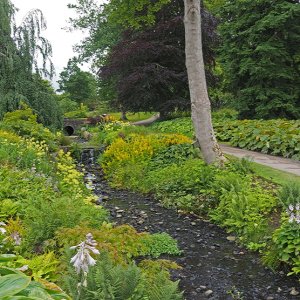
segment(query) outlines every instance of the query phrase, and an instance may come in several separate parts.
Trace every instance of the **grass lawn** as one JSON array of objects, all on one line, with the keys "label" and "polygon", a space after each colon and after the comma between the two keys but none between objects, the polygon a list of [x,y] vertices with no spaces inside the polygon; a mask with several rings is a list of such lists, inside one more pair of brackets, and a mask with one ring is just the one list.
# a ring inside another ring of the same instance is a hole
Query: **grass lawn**
[{"label": "grass lawn", "polygon": [[[153,112],[154,113],[149,112],[139,112],[137,113],[127,113],[127,115],[128,121],[133,122],[135,122],[143,120],[150,118],[157,113]],[[117,112],[113,113],[110,113],[108,114],[114,117],[118,120],[121,118],[121,113]]]},{"label": "grass lawn", "polygon": [[[251,164],[252,170],[259,176],[265,179],[273,182],[280,185],[290,184],[291,182],[295,182],[299,184],[300,184],[300,176],[290,173],[278,170],[268,166],[262,165],[258,163],[252,161]],[[227,154],[225,155],[229,160],[232,159],[237,159],[236,157],[232,155]]]},{"label": "grass lawn", "polygon": [[252,163],[252,167],[255,173],[264,178],[272,181],[275,183],[282,185],[286,184],[290,184],[291,182],[295,182],[299,184],[300,184],[300,176],[299,176],[289,173],[282,171],[266,166],[253,162]]}]

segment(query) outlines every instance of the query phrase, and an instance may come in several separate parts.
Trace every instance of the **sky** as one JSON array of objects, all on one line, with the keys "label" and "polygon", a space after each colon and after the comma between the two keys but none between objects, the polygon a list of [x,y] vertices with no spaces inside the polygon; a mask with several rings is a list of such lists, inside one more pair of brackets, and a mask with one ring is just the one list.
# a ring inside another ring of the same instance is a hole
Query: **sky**
[{"label": "sky", "polygon": [[[47,29],[41,34],[50,41],[53,49],[53,55],[52,60],[54,64],[57,77],[64,67],[66,67],[68,60],[75,55],[72,48],[75,44],[79,42],[84,38],[84,34],[79,31],[68,32],[62,28],[66,27],[68,25],[67,21],[70,17],[74,17],[72,10],[67,7],[67,4],[77,2],[74,0],[12,0],[13,4],[20,10],[16,14],[16,20],[18,24],[21,21],[25,14],[32,9],[41,9],[47,22]],[[55,78],[53,82],[56,89],[58,84],[55,84]],[[88,66],[84,66],[84,70],[88,70]]]}]

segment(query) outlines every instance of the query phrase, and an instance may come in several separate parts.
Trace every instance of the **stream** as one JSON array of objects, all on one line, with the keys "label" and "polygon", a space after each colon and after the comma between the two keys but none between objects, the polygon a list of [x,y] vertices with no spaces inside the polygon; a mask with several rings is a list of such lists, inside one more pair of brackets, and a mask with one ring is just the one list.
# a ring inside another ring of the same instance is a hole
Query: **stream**
[{"label": "stream", "polygon": [[300,299],[300,294],[294,295],[300,290],[299,281],[295,278],[286,276],[283,272],[275,273],[261,264],[259,256],[250,252],[227,239],[229,235],[221,228],[204,220],[199,219],[192,215],[180,214],[175,210],[167,209],[163,207],[150,196],[135,193],[123,190],[112,189],[105,180],[101,168],[94,161],[94,151],[88,150],[83,153],[86,172],[85,177],[87,184],[99,198],[98,202],[110,211],[111,221],[117,224],[127,223],[133,226],[139,231],[146,231],[151,233],[166,232],[178,241],[179,247],[184,253],[180,256],[166,256],[162,257],[176,261],[183,269],[172,271],[172,279],[180,281],[180,289],[184,291],[184,298],[188,300],[214,299],[222,300],[232,299],[255,300],[273,300]]}]

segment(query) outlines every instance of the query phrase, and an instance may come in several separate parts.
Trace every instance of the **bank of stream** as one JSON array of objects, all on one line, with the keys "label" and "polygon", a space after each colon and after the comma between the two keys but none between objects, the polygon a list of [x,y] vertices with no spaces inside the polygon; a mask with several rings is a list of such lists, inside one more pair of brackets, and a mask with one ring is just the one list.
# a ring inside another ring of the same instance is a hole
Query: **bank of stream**
[{"label": "bank of stream", "polygon": [[99,203],[110,211],[111,221],[120,224],[126,223],[133,226],[139,231],[145,231],[153,233],[160,232],[166,232],[176,239],[183,254],[177,257],[164,257],[175,261],[184,268],[172,272],[172,278],[180,281],[180,287],[184,292],[184,296],[186,300],[216,299],[220,300],[233,299],[256,300],[273,300],[300,299],[300,295],[294,295],[300,290],[297,278],[288,277],[283,273],[274,273],[262,265],[257,254],[251,253],[237,245],[231,237],[228,241],[228,234],[222,229],[215,225],[191,215],[180,214],[173,210],[164,208],[151,197],[127,191],[110,188],[105,180],[100,167],[90,158],[86,167],[86,179],[93,187],[95,192],[99,197]]}]

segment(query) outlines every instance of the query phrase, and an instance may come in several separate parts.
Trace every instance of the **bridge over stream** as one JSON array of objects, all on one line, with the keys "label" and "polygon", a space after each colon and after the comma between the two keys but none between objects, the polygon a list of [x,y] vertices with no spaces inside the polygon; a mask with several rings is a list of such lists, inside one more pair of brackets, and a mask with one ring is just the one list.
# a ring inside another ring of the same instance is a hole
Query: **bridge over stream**
[{"label": "bridge over stream", "polygon": [[104,121],[106,115],[102,115],[100,116],[85,118],[76,118],[78,119],[72,118],[64,118],[63,125],[63,130],[65,134],[70,136],[75,135],[76,135],[80,132],[81,128],[86,126],[89,125],[95,125],[100,122]]}]

